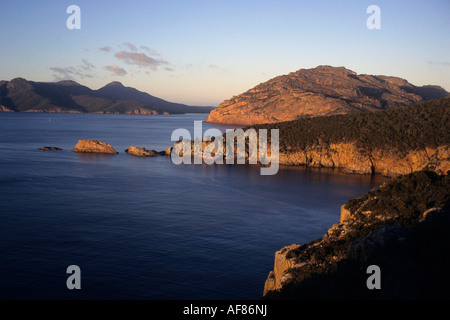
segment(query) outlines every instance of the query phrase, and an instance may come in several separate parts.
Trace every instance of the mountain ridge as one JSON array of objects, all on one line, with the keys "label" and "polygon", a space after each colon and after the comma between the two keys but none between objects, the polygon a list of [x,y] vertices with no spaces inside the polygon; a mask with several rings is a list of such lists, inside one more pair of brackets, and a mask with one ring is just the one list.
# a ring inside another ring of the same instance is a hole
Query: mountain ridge
[{"label": "mountain ridge", "polygon": [[8,81],[0,80],[0,111],[25,112],[57,112],[80,113],[111,113],[134,114],[172,114],[195,113],[208,113],[213,107],[191,106],[167,101],[131,87],[126,87],[116,80],[96,90],[71,80],[66,80],[55,82],[37,82],[18,77]]}]

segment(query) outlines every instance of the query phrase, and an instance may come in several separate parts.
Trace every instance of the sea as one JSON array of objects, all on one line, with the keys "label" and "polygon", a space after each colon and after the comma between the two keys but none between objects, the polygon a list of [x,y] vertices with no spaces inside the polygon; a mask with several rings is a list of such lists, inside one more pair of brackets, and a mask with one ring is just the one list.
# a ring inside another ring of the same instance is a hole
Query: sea
[{"label": "sea", "polygon": [[[172,145],[171,135],[175,129],[184,128],[193,133],[194,121],[204,121],[208,114],[156,115],[81,114],[47,113],[0,113],[0,298],[16,300],[78,299],[99,300],[252,300],[261,298],[267,276],[273,268],[275,252],[288,245],[306,243],[322,237],[332,225],[339,222],[341,205],[353,198],[359,197],[385,181],[384,177],[341,173],[338,169],[294,167],[283,167],[274,175],[261,175],[259,166],[238,165],[174,164],[168,156],[140,158],[124,153],[131,145],[161,151]],[[71,151],[80,139],[94,139],[110,143],[119,153],[115,155],[75,153]],[[213,128],[223,131],[237,127],[202,123],[203,131]],[[58,146],[62,151],[42,151],[43,146]],[[69,266],[77,266],[79,271],[74,273]],[[79,288],[68,288],[77,281]]]}]

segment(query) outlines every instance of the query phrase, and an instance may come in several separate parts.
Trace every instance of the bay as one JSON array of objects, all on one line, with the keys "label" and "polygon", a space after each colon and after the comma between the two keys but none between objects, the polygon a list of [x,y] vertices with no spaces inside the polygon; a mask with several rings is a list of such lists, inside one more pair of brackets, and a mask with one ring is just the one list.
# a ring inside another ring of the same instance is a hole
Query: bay
[{"label": "bay", "polygon": [[[343,174],[339,170],[284,167],[274,176],[261,176],[259,168],[245,165],[174,165],[169,157],[138,158],[123,152],[132,145],[160,151],[172,145],[171,134],[177,127],[193,131],[194,121],[205,120],[206,114],[167,115],[153,116],[130,115],[22,113],[0,113],[0,274],[1,299],[148,299],[155,300],[178,299],[259,299],[262,295],[265,280],[273,265],[275,251],[293,243],[304,243],[320,237],[335,223],[339,222],[340,206],[352,198],[361,196],[385,180],[378,176]],[[119,151],[118,155],[79,154],[71,151],[79,139],[95,139],[107,142]],[[77,264],[81,270],[81,290],[68,290],[66,267]],[[213,127],[223,131],[229,127],[203,123],[203,131]],[[63,151],[41,151],[42,146],[58,146]]]}]

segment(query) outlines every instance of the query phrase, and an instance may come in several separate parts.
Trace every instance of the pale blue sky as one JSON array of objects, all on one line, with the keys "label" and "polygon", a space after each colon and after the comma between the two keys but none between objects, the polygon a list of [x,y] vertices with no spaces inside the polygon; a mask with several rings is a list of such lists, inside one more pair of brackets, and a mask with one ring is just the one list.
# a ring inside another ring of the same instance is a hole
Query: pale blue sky
[{"label": "pale blue sky", "polygon": [[[234,0],[174,1],[97,0],[11,1],[0,0],[0,80],[11,80],[17,76],[36,81],[52,81],[69,78],[95,89],[115,80],[170,101],[199,105],[216,105],[224,100],[241,93],[268,79],[304,68],[311,68],[320,65],[344,66],[358,73],[391,75],[405,78],[415,85],[436,84],[450,91],[450,0],[418,1],[414,0],[328,1],[279,0],[265,1]],[[77,4],[81,10],[81,30],[70,30],[66,28],[67,6]],[[370,30],[366,27],[367,7],[374,4],[381,8],[381,30]]]}]

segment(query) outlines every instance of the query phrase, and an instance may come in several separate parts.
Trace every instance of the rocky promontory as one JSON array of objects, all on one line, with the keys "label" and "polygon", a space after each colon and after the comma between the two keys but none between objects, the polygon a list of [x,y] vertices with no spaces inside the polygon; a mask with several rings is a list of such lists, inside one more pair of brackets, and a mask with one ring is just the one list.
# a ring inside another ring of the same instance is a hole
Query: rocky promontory
[{"label": "rocky promontory", "polygon": [[[450,250],[450,235],[448,231],[450,227],[450,176],[427,171],[419,171],[394,178],[360,198],[351,200],[341,207],[341,221],[333,225],[323,237],[305,244],[294,244],[283,248],[275,254],[274,268],[269,274],[264,287],[264,299],[392,299],[449,298],[448,284],[450,286],[450,260],[447,254]],[[375,265],[381,269],[381,288],[374,290],[367,287],[368,267]]]},{"label": "rocky promontory", "polygon": [[[450,227],[450,177],[444,168],[438,174],[435,166],[434,171],[417,171],[394,178],[360,198],[351,200],[342,206],[340,221],[333,225],[323,237],[305,244],[291,244],[276,252],[273,266],[264,285],[263,299],[393,299],[450,298],[447,288],[450,283],[450,259],[446,256],[450,249],[450,235],[448,231]],[[382,285],[380,290],[372,290],[367,287],[367,271],[370,266],[380,267],[382,274]],[[189,142],[191,155],[208,147],[210,143],[200,140],[196,147],[194,140]],[[390,172],[394,172],[396,168],[392,159]],[[176,144],[171,152],[175,152],[181,141]]]},{"label": "rocky promontory", "polygon": [[[251,129],[279,130],[279,165],[339,168],[342,172],[365,174],[380,174],[391,177],[423,170],[433,171],[439,174],[446,174],[450,169],[450,98],[441,98],[409,106],[375,112],[357,113],[343,115],[325,116],[268,124],[262,124],[244,128],[244,131]],[[205,141],[196,144],[191,140],[191,155],[203,152],[211,142]],[[176,142],[172,151],[182,155],[178,148],[179,142]],[[245,156],[248,160],[249,143],[247,138]],[[227,154],[224,141],[222,155]],[[227,140],[225,134],[221,140]]]},{"label": "rocky promontory", "polygon": [[109,144],[102,141],[96,140],[86,139],[88,140],[79,140],[75,147],[72,151],[80,153],[94,153],[113,154],[117,154],[118,152]]},{"label": "rocky promontory", "polygon": [[409,106],[375,112],[357,113],[297,120],[286,122],[252,126],[256,129],[278,129],[280,137],[280,164],[291,165],[303,165],[313,167],[325,167],[340,168],[343,172],[371,174],[377,173],[392,177],[425,169],[445,175],[450,169],[450,98],[441,98]]},{"label": "rocky promontory", "polygon": [[401,78],[381,75],[377,76],[373,75],[358,74],[343,67],[319,66],[311,69],[301,69],[286,75],[278,76],[222,103],[210,113],[207,121],[213,123],[248,125],[288,121],[303,118],[360,112],[375,111],[409,105],[433,99],[442,98],[450,95],[450,93],[438,86],[426,86],[418,87]]}]

